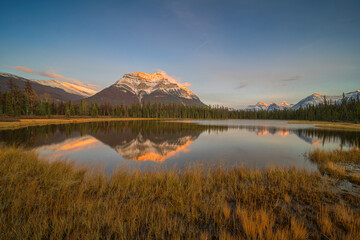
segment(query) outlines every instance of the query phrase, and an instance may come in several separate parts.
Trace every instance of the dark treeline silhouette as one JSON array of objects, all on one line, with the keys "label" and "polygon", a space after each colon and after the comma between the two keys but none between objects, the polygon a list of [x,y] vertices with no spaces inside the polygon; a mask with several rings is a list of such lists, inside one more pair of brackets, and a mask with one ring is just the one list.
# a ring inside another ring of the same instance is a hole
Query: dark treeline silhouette
[{"label": "dark treeline silhouette", "polygon": [[236,110],[231,110],[225,107],[202,107],[171,104],[167,105],[158,103],[153,104],[135,103],[130,106],[122,105],[116,105],[91,103],[89,104],[82,99],[78,103],[70,102],[59,102],[51,99],[50,95],[46,94],[38,96],[33,89],[30,82],[26,82],[24,90],[20,90],[12,80],[8,81],[8,91],[4,93],[0,92],[0,115],[6,115],[11,117],[24,116],[47,116],[56,115],[69,117],[72,116],[89,116],[96,117],[101,116],[151,118],[182,118],[205,119],[270,119],[293,120],[343,121],[358,122],[360,118],[360,102],[359,98],[346,100],[345,95],[339,103],[332,103],[324,98],[324,102],[316,106],[310,106],[293,110],[256,111]]}]

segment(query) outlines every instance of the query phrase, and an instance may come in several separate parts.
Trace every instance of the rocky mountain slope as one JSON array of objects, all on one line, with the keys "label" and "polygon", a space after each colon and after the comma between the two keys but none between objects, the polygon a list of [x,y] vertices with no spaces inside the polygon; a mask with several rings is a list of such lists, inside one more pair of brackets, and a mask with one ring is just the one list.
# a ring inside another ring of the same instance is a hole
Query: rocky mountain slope
[{"label": "rocky mountain slope", "polygon": [[34,80],[28,79],[15,75],[7,73],[0,72],[0,81],[1,91],[3,92],[7,91],[7,84],[10,78],[20,89],[24,89],[26,81],[30,81],[35,92],[39,95],[45,94],[46,93],[50,95],[54,99],[60,101],[70,101],[68,100],[74,101],[82,99],[91,96],[97,92],[97,91],[80,86],[73,84],[65,82],[61,82],[56,80]]},{"label": "rocky mountain slope", "polygon": [[107,103],[115,105],[116,104],[130,105],[134,103],[154,103],[171,104],[173,103],[194,106],[206,106],[196,95],[164,74],[159,72],[147,74],[146,73],[136,72],[137,73],[126,74],[120,79],[112,85],[99,92],[93,96],[86,99],[87,102]]}]

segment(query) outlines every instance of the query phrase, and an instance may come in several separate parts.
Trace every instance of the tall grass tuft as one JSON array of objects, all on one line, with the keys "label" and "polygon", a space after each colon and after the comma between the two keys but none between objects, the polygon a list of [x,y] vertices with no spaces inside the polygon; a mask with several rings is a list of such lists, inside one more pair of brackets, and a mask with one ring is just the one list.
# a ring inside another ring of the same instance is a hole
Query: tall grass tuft
[{"label": "tall grass tuft", "polygon": [[360,168],[360,151],[357,149],[351,149],[346,151],[344,150],[340,150],[326,151],[317,149],[312,151],[309,156],[311,161],[316,163],[320,171],[324,174],[340,179],[344,179],[356,184],[360,184],[360,176],[359,172],[347,171],[346,166],[352,165],[356,165]]}]

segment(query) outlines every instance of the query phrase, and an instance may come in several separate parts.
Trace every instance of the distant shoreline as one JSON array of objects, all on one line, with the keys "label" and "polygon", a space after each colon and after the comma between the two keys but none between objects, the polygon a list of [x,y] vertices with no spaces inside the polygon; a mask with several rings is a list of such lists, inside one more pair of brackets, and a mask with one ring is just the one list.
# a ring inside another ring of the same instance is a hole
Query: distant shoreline
[{"label": "distant shoreline", "polygon": [[[55,124],[61,124],[80,123],[93,122],[114,121],[123,121],[146,120],[164,120],[163,118],[125,118],[103,117],[99,117],[95,118],[91,117],[80,117],[82,116],[77,117],[65,118],[65,116],[61,118],[57,117],[55,118],[35,118],[37,117],[31,118],[13,118],[0,121],[0,130],[9,130],[33,126],[39,126]],[[166,120],[174,120],[166,118]]]},{"label": "distant shoreline", "polygon": [[[12,118],[8,117],[0,117],[0,130],[9,130],[21,128],[25,127],[38,126],[48,125],[53,124],[61,124],[80,123],[91,122],[114,121],[156,120],[266,120],[277,121],[273,119],[198,119],[158,118],[130,118],[108,117],[96,117],[78,116],[67,118],[64,116],[57,116],[59,115],[49,118],[39,117],[37,116]],[[360,131],[360,124],[357,124],[345,122],[337,122],[315,121],[288,120],[287,120],[281,120],[286,121],[290,124],[314,124],[318,128],[344,130]]]},{"label": "distant shoreline", "polygon": [[288,123],[291,124],[315,124],[315,127],[320,128],[328,129],[347,130],[351,130],[360,131],[360,124],[351,123],[345,122],[335,122],[317,121],[309,121],[303,120],[305,121],[299,120],[288,120]]}]

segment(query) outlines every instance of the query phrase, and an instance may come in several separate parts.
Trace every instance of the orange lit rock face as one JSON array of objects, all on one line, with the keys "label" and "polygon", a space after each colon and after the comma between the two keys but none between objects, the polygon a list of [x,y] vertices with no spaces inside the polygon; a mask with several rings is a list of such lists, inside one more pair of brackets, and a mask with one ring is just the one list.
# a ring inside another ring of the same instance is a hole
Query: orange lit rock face
[{"label": "orange lit rock face", "polygon": [[166,75],[162,73],[157,72],[155,73],[148,73],[150,74],[139,72],[135,72],[137,73],[133,73],[133,75],[137,76],[144,80],[149,81],[157,81],[162,79],[166,79]]},{"label": "orange lit rock face", "polygon": [[260,101],[259,104],[265,106],[269,106],[269,105],[264,103]]},{"label": "orange lit rock face", "polygon": [[159,72],[153,73],[149,73],[149,74],[141,72],[136,72],[131,75],[134,75],[140,78],[149,82],[156,82],[164,79],[169,81],[170,82],[177,84],[178,86],[179,87],[184,90],[189,94],[194,95],[194,93],[189,90],[184,86],[175,80],[175,79],[168,76],[164,73]]}]

